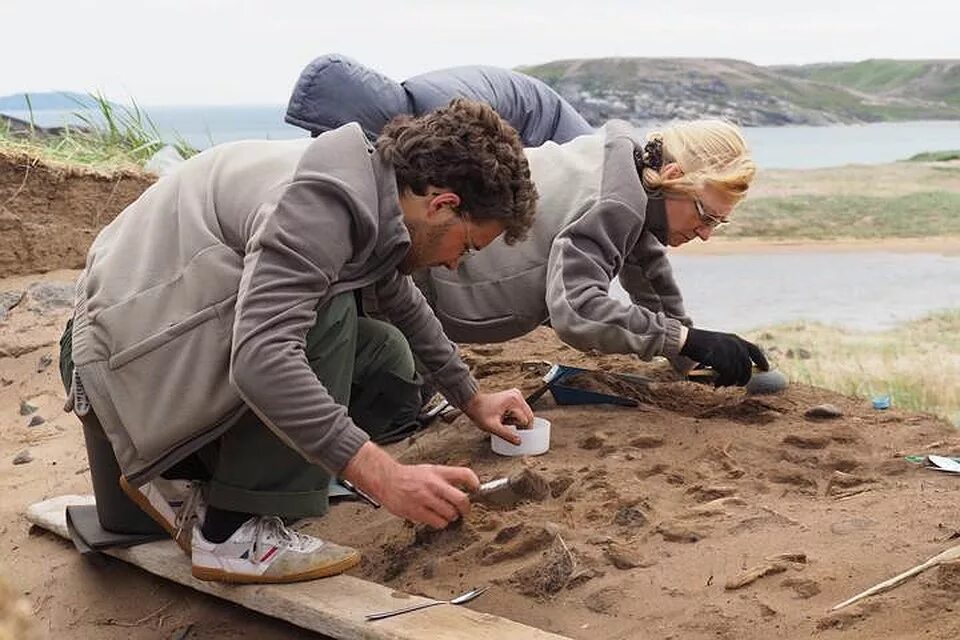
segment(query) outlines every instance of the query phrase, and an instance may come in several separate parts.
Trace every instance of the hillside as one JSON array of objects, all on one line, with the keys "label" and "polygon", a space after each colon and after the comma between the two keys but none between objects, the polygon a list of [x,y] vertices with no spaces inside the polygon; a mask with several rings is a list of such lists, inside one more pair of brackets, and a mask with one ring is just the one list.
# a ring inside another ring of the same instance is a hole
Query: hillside
[{"label": "hillside", "polygon": [[700,117],[726,117],[747,126],[873,122],[888,120],[960,119],[960,61],[911,61],[873,60],[857,63],[839,63],[793,66],[765,67],[738,60],[685,58],[607,58],[556,61],[518,69],[547,82],[567,99],[595,125],[614,117],[640,122]]},{"label": "hillside", "polygon": [[72,92],[60,91],[51,92],[21,93],[4,96],[0,96],[0,112],[24,111],[63,110],[73,110],[96,107],[96,100],[90,95]]}]

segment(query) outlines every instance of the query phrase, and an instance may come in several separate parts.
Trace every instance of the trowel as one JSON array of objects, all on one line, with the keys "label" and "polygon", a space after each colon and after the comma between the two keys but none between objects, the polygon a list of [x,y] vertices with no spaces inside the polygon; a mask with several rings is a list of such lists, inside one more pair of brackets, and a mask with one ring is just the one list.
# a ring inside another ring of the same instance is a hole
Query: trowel
[{"label": "trowel", "polygon": [[546,477],[529,468],[506,477],[502,477],[482,483],[478,489],[469,495],[471,501],[499,507],[511,507],[521,502],[528,501],[542,501],[550,495],[550,485]]}]

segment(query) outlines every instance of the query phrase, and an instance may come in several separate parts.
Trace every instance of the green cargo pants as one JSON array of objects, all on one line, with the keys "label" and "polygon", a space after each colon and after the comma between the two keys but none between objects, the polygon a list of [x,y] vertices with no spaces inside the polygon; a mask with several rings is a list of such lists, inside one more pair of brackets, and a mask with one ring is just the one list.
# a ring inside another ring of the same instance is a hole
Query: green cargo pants
[{"label": "green cargo pants", "polygon": [[[306,336],[306,354],[311,367],[335,401],[346,406],[353,420],[376,440],[378,436],[416,418],[420,408],[420,390],[409,345],[400,331],[387,323],[359,316],[354,293],[339,294],[318,310],[317,321]],[[231,511],[296,518],[322,515],[327,511],[330,475],[321,467],[311,464],[280,440],[251,410],[219,439],[197,452],[195,460],[179,465],[179,469],[201,466],[206,470],[209,483],[206,498],[210,505]],[[67,381],[72,365],[69,329],[61,342],[61,373]]]}]

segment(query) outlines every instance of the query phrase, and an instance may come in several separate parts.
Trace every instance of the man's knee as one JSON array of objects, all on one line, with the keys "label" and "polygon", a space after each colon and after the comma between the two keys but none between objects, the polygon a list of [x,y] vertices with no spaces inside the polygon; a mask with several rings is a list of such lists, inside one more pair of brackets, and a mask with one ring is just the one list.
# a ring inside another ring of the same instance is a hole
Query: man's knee
[{"label": "man's knee", "polygon": [[370,352],[369,367],[376,370],[393,373],[399,377],[412,380],[415,371],[414,360],[408,341],[401,331],[394,326],[384,322],[368,319],[362,319],[360,331],[362,335],[361,340],[366,339]]}]

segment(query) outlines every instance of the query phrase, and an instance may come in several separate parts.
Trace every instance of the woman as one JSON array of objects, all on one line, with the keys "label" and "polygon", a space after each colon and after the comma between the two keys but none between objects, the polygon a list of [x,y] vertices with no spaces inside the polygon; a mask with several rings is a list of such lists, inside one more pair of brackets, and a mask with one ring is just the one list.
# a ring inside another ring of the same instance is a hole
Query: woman
[{"label": "woman", "polygon": [[[716,227],[729,221],[735,206],[745,197],[756,170],[738,127],[720,120],[701,120],[672,125],[639,140],[629,124],[613,120],[597,132],[559,145],[551,142],[525,151],[540,198],[529,240],[509,248],[499,239],[452,271],[435,268],[417,278],[451,339],[464,342],[499,342],[521,336],[547,320],[563,341],[581,350],[595,349],[605,353],[633,353],[646,360],[662,354],[679,369],[687,369],[695,361],[715,368],[719,385],[746,384],[754,362],[763,370],[768,364],[759,348],[737,336],[693,328],[666,256],[666,246],[679,246],[697,237],[707,241]],[[611,281],[618,275],[633,304],[612,299],[608,293]]]},{"label": "woman", "polygon": [[[519,130],[540,200],[528,240],[509,247],[499,239],[453,270],[437,268],[414,275],[452,340],[463,342],[497,342],[519,337],[547,321],[570,346],[610,353],[634,353],[646,360],[662,354],[683,372],[697,361],[718,370],[718,385],[747,384],[754,363],[766,370],[766,359],[756,346],[736,336],[693,328],[666,256],[666,246],[677,246],[698,237],[706,241],[717,226],[724,223],[747,191],[756,171],[738,128],[723,121],[705,120],[673,125],[639,140],[629,123],[613,121],[595,133],[565,100],[539,81],[508,70],[485,67],[465,67],[435,71],[398,84],[344,56],[333,54],[319,57],[304,70],[292,93],[286,120],[315,133],[345,121],[358,120],[370,137],[375,137],[390,116],[417,112],[418,105],[440,103],[464,94],[488,102]],[[607,295],[611,280],[618,275],[634,304],[617,301]]]}]

